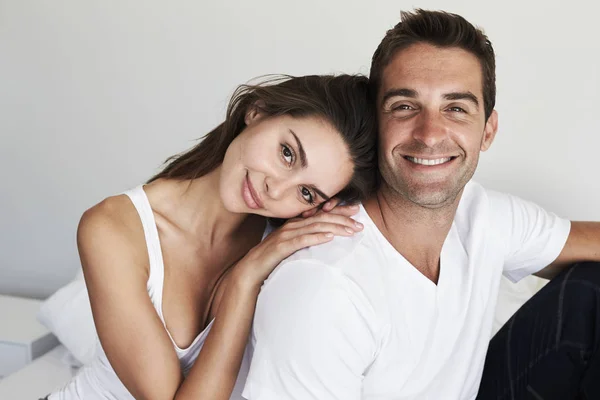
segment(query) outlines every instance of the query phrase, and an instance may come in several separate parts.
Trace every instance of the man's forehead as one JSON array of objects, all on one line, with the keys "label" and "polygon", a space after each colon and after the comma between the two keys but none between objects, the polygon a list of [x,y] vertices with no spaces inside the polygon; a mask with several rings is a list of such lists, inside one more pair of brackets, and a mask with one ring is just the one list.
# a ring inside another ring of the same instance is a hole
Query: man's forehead
[{"label": "man's forehead", "polygon": [[483,89],[483,76],[480,63],[476,56],[469,52],[458,47],[440,48],[428,44],[418,43],[396,53],[383,71],[381,83],[380,98],[389,90],[410,89],[419,92],[420,89],[435,90],[442,92],[448,92],[468,90],[481,98]]}]

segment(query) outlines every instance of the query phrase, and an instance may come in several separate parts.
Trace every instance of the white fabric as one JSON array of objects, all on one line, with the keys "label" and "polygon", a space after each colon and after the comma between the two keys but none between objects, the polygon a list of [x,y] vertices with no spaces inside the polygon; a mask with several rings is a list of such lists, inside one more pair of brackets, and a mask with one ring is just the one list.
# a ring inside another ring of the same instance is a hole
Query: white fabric
[{"label": "white fabric", "polygon": [[47,353],[37,358],[20,370],[0,380],[0,399],[5,400],[35,400],[45,397],[52,391],[62,386],[72,378],[75,370],[70,364],[68,360],[71,356],[68,350],[63,346],[59,345]]},{"label": "white fabric", "polygon": [[472,399],[476,396],[491,332],[499,284],[502,273],[515,280],[537,271],[552,262],[562,250],[570,229],[570,223],[531,204],[508,195],[484,190],[478,183],[470,182],[466,187],[453,224],[442,248],[440,277],[437,286],[422,275],[391,246],[362,208],[356,218],[365,225],[364,230],[351,238],[338,237],[329,243],[300,251],[279,265],[264,285],[258,301],[253,330],[254,353],[243,396],[251,400],[319,399],[326,400]]},{"label": "white fabric", "polygon": [[516,311],[523,305],[538,291],[548,282],[547,280],[531,275],[524,278],[518,282],[514,283],[504,276],[501,277],[498,294],[498,300],[494,314],[492,332],[492,336],[497,333]]},{"label": "white fabric", "polygon": [[74,280],[60,289],[43,302],[37,315],[38,321],[54,334],[76,359],[72,366],[80,366],[92,361],[96,353],[97,335],[94,324],[88,294],[82,274],[80,270]]},{"label": "white fabric", "polygon": [[[98,351],[92,362],[82,367],[77,376],[64,387],[50,396],[50,400],[71,400],[76,399],[95,400],[105,399],[118,400],[133,399],[112,368],[99,342],[98,343]],[[150,204],[142,186],[124,193],[130,198],[138,213],[142,222],[148,251],[150,271],[147,285],[147,289],[152,302],[163,324],[164,320],[162,312],[162,298],[164,275],[164,266],[157,228]],[[213,320],[207,328],[196,337],[190,346],[184,349],[178,347],[172,339],[173,345],[179,359],[183,374],[187,375],[199,353],[211,328]],[[234,393],[231,399],[240,398],[238,394]]]}]

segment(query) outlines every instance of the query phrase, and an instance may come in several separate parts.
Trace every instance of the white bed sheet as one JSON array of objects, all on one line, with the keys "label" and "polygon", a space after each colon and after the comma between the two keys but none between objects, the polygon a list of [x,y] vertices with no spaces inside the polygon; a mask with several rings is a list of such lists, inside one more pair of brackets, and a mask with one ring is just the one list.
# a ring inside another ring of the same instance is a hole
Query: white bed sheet
[{"label": "white bed sheet", "polygon": [[70,366],[68,361],[70,354],[64,346],[60,345],[49,352],[35,360],[24,368],[0,380],[0,400],[37,400],[44,397],[54,390],[60,387],[68,382],[77,371]]},{"label": "white bed sheet", "polygon": [[511,316],[539,290],[549,281],[531,275],[524,278],[520,281],[516,283],[511,282],[508,278],[502,276],[499,289],[498,300],[495,312],[492,335],[494,335],[508,320]]}]

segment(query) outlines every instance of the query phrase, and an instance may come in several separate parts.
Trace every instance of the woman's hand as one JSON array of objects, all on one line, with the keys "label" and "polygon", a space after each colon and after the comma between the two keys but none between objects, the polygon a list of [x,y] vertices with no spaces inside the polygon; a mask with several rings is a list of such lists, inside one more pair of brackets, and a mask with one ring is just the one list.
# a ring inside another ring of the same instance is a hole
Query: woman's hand
[{"label": "woman's hand", "polygon": [[234,268],[232,274],[239,283],[256,287],[260,287],[266,278],[281,261],[300,249],[328,242],[332,240],[335,235],[342,236],[351,236],[363,229],[363,225],[349,217],[358,212],[359,206],[342,206],[335,208],[336,212],[327,212],[319,211],[313,216],[306,218],[298,218],[290,220],[281,227],[273,232],[259,244],[249,251],[246,256],[239,261]]},{"label": "woman's hand", "polygon": [[344,205],[340,206],[339,204],[341,201],[338,197],[333,197],[322,205],[322,207],[315,207],[302,213],[301,215],[304,219],[310,217],[320,212],[329,212],[337,214],[349,216],[353,215],[357,213],[359,208],[358,205]]}]

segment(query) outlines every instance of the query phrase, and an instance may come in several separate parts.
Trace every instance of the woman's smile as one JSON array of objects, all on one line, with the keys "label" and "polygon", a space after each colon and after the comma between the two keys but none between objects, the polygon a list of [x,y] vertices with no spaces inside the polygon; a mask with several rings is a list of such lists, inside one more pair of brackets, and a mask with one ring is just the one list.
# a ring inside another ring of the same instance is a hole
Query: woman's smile
[{"label": "woman's smile", "polygon": [[242,196],[247,206],[252,209],[256,209],[265,208],[261,200],[259,195],[254,188],[249,178],[248,171],[246,173],[242,186]]}]

